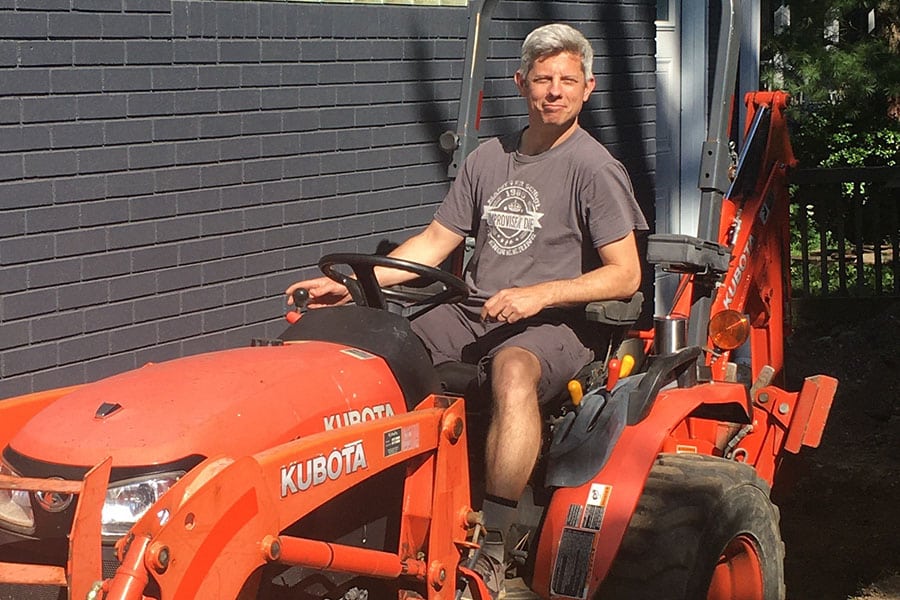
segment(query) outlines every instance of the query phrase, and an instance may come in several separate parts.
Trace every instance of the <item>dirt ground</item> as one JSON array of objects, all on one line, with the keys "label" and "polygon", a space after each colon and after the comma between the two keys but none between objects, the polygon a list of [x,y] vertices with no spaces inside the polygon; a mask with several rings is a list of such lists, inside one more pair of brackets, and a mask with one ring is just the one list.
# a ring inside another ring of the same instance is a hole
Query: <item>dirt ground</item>
[{"label": "dirt ground", "polygon": [[772,495],[781,508],[783,537],[786,544],[787,600],[900,600],[900,300],[869,314],[861,310],[854,322],[800,321],[786,344],[786,369],[788,389],[799,390],[803,377],[821,372],[837,377],[840,382],[821,446],[814,450],[807,449],[799,458],[785,465],[787,475],[777,481]]}]

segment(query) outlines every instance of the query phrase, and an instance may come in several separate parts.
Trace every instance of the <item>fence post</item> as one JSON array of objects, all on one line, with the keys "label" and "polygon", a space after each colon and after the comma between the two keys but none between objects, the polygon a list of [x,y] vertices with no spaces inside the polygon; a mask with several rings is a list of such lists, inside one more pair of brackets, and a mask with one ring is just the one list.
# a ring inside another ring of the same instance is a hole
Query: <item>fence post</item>
[{"label": "fence post", "polygon": [[[900,296],[900,194],[900,167],[801,168],[792,175],[793,193],[791,201],[795,211],[792,226],[800,237],[799,262],[792,257],[792,269],[799,272],[803,294],[809,296]],[[811,256],[811,236],[819,235],[819,257]],[[874,281],[869,285],[866,269],[870,262],[873,268]],[[817,269],[821,285],[814,291],[812,279]],[[829,265],[838,267],[834,281],[828,274]],[[855,271],[855,282],[851,282],[849,272],[851,265]],[[890,275],[893,280],[886,285],[885,278]],[[870,250],[872,254],[871,261],[865,256]],[[834,249],[836,257],[829,255]]]},{"label": "fence post", "polygon": [[863,244],[864,230],[864,226],[862,206],[862,199],[859,193],[859,182],[854,180],[852,188],[852,200],[854,209],[855,225],[855,234],[856,266],[857,270],[856,277],[856,284],[857,292],[861,295],[864,288],[864,249]]}]

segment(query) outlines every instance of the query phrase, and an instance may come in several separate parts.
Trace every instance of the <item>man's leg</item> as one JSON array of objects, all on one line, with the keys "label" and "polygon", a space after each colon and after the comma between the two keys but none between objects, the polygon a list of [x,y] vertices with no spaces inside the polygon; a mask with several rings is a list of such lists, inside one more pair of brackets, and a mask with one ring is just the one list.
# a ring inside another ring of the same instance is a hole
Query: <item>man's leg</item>
[{"label": "man's leg", "polygon": [[541,374],[541,364],[532,352],[511,345],[502,349],[492,358],[491,373],[491,384],[493,400],[492,417],[488,432],[486,452],[486,494],[513,502],[517,502],[524,490],[536,461],[540,447],[542,423],[538,399],[538,386]]},{"label": "man's leg", "polygon": [[505,541],[517,517],[517,503],[524,490],[536,461],[540,446],[542,425],[538,400],[538,391],[541,374],[541,364],[532,352],[516,346],[500,348],[491,361],[491,385],[493,401],[492,415],[487,437],[485,469],[486,479],[486,495],[482,506],[485,522],[485,537],[482,547],[482,554],[476,569],[482,576],[493,598],[503,597],[506,559]]},{"label": "man's leg", "polygon": [[476,335],[460,306],[444,304],[437,307],[414,320],[410,324],[413,331],[420,339],[428,350],[435,365],[448,361],[460,361],[462,349],[476,339]]},{"label": "man's leg", "polygon": [[543,423],[540,406],[541,399],[550,399],[564,389],[568,381],[591,357],[590,351],[585,348],[571,329],[563,325],[543,324],[510,338],[491,355],[489,372],[494,406],[486,444],[486,496],[482,507],[487,535],[482,551],[492,565],[491,569],[478,569],[491,591],[503,588],[504,541],[517,517],[517,504],[529,480],[540,450]]}]

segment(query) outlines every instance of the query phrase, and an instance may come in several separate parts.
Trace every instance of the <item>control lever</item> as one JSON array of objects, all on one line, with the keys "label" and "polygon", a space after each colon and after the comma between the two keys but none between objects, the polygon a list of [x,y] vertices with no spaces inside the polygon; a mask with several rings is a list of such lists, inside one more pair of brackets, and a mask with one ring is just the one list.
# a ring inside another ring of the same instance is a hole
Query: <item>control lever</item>
[{"label": "control lever", "polygon": [[607,390],[611,391],[615,386],[617,384],[620,377],[621,361],[617,358],[611,358],[608,363],[607,385],[606,386]]},{"label": "control lever", "polygon": [[292,292],[291,296],[295,310],[288,311],[285,316],[286,320],[291,324],[293,324],[300,320],[302,313],[310,299],[309,291],[304,288],[298,288]]}]

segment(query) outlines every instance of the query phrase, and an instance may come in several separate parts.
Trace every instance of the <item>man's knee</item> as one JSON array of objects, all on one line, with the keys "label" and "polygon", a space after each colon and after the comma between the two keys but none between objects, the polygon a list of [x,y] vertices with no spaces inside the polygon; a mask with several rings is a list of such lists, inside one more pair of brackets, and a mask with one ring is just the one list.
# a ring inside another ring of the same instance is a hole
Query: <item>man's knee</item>
[{"label": "man's knee", "polygon": [[531,351],[518,347],[513,346],[500,349],[493,358],[491,368],[492,386],[495,390],[499,387],[505,389],[524,387],[536,389],[541,377],[541,367],[539,359]]}]

